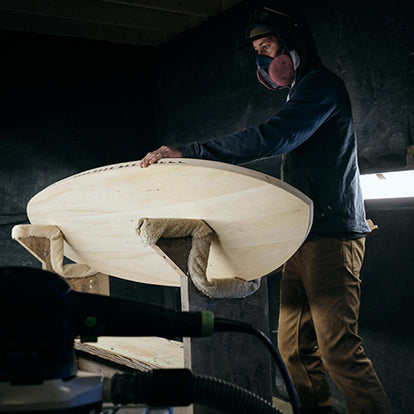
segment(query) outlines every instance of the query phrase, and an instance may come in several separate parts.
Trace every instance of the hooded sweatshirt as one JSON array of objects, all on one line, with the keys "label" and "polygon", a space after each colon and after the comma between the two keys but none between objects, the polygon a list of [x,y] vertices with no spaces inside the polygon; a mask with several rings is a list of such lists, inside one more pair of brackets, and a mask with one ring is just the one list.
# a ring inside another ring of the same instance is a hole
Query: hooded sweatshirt
[{"label": "hooded sweatshirt", "polygon": [[292,55],[292,51],[299,56],[300,64],[295,70],[295,79],[287,101],[277,113],[266,122],[229,135],[202,143],[194,142],[179,147],[183,157],[200,158],[238,164],[266,157],[286,154],[282,167],[284,180],[311,198],[314,204],[314,216],[310,237],[315,236],[350,238],[362,237],[370,231],[365,218],[365,212],[359,177],[356,135],[354,130],[350,100],[343,81],[324,66],[317,55],[312,36],[305,24],[294,22],[289,16],[272,14],[266,19],[259,24],[266,24],[271,32],[275,33],[285,50]]}]

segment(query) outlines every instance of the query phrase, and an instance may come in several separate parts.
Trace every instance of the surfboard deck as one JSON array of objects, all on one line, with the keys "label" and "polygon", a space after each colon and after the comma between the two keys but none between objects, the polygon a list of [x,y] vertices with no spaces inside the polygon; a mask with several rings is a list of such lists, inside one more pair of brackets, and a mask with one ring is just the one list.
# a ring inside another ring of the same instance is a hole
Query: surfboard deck
[{"label": "surfboard deck", "polygon": [[143,244],[136,232],[139,219],[144,217],[159,218],[182,218],[201,219],[214,229],[216,236],[212,242],[207,271],[207,278],[229,278],[236,277],[246,280],[252,280],[268,274],[278,268],[289,259],[305,240],[312,223],[312,201],[296,189],[271,176],[245,168],[218,162],[194,159],[181,158],[177,159],[165,159],[147,168],[140,168],[139,161],[110,165],[83,172],[52,184],[34,196],[28,203],[27,212],[31,224],[55,225],[59,227],[65,238],[64,255],[75,262],[86,264],[100,272],[138,282],[171,286],[180,286],[180,277],[152,248]]}]

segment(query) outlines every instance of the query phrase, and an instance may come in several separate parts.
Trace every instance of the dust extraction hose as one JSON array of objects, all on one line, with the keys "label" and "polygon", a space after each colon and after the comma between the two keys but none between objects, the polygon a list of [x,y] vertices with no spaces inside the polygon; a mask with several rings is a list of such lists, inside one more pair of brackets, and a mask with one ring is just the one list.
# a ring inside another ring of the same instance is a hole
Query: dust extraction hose
[{"label": "dust extraction hose", "polygon": [[110,394],[108,399],[116,404],[144,404],[155,407],[182,406],[187,406],[194,403],[220,410],[226,413],[235,414],[243,413],[250,414],[266,414],[283,413],[261,397],[238,386],[216,378],[205,376],[196,375],[187,369],[162,369],[145,372],[116,374],[112,377]]}]

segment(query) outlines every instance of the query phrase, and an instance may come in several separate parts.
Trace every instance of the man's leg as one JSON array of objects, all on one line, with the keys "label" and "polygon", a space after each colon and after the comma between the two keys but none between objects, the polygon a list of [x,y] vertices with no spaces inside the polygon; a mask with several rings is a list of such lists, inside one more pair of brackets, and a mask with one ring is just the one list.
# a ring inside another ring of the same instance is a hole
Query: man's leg
[{"label": "man's leg", "polygon": [[359,274],[363,261],[365,245],[365,238],[354,240],[343,240],[324,238],[306,243],[305,254],[309,263],[308,270],[303,277],[303,284],[307,295],[322,360],[329,373],[345,396],[348,408],[349,414],[387,414],[391,413],[390,405],[382,386],[369,359],[366,355],[361,345],[362,341],[358,334],[358,322],[360,303],[360,283]]},{"label": "man's leg", "polygon": [[278,335],[278,346],[283,360],[291,377],[300,401],[301,414],[321,413],[333,413],[331,395],[324,368],[321,361],[312,320],[306,294],[303,287],[301,274],[304,270],[303,262],[306,258],[303,253],[303,247],[287,262],[284,268],[281,283],[281,296]]}]

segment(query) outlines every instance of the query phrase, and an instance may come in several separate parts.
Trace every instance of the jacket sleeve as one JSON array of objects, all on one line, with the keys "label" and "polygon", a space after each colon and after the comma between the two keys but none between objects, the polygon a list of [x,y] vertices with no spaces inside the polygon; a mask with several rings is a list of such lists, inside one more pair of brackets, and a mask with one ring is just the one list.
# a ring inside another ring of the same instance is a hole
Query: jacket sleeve
[{"label": "jacket sleeve", "polygon": [[338,105],[337,88],[334,82],[317,73],[305,76],[291,91],[291,96],[278,113],[265,123],[219,138],[202,143],[196,142],[180,146],[183,157],[192,158],[200,158],[237,164],[261,158],[283,154],[291,151],[300,145],[314,134],[317,129],[328,119]]}]

